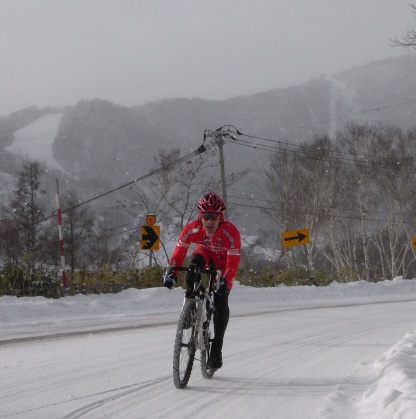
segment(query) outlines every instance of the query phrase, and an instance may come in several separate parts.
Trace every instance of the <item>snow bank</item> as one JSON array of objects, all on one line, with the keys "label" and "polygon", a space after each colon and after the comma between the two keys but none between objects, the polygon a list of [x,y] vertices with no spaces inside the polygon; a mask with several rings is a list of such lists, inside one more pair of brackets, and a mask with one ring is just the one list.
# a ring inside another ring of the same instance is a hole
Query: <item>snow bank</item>
[{"label": "snow bank", "polygon": [[[18,297],[6,296],[0,297],[0,327],[8,327],[42,322],[47,323],[54,323],[68,320],[130,316],[157,315],[164,315],[168,317],[176,313],[181,309],[184,293],[183,288],[176,288],[171,291],[163,287],[139,290],[135,289],[128,289],[116,294],[96,294],[86,295],[80,294],[58,299],[49,299],[42,297]],[[416,295],[416,280],[405,280],[397,278],[392,281],[388,280],[377,283],[362,281],[341,284],[334,282],[326,287],[306,286],[288,287],[283,285],[271,288],[256,288],[242,285],[236,280],[230,296],[230,304],[233,314],[242,314],[251,313],[261,310],[284,310],[294,306],[306,308],[320,306],[362,304],[388,300],[389,301],[408,299]]]},{"label": "snow bank", "polygon": [[404,338],[391,348],[391,349],[372,365],[374,372],[373,382],[358,403],[358,409],[360,416],[370,419],[386,419],[390,418],[411,419],[416,418],[416,405],[415,401],[416,389],[416,332],[408,332]]},{"label": "snow bank", "polygon": [[416,418],[416,404],[415,400],[416,388],[416,331],[406,333],[404,338],[394,345],[383,355],[379,359],[361,363],[353,373],[340,384],[336,392],[330,395],[324,408],[318,417],[322,419],[412,419]]}]

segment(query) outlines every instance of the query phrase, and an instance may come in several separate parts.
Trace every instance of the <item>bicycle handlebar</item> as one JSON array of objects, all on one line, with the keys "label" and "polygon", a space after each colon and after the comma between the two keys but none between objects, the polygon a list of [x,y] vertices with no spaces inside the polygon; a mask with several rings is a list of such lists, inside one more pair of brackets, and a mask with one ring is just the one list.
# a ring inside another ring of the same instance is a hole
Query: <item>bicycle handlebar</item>
[{"label": "bicycle handlebar", "polygon": [[[195,266],[195,267],[194,271],[200,273],[213,274],[217,273],[217,270],[214,268],[210,268],[204,269],[206,268],[200,268]],[[193,270],[191,266],[187,266],[189,267],[184,266],[178,267],[173,266],[169,268],[172,271],[189,271]]]},{"label": "bicycle handlebar", "polygon": [[[205,295],[208,289],[210,293],[214,288],[215,287],[219,286],[214,284],[218,283],[217,282],[217,276],[218,272],[221,275],[220,271],[218,271],[212,266],[206,269],[198,267],[194,264],[190,264],[189,266],[182,266],[178,267],[172,266],[169,269],[170,272],[179,271],[185,271],[195,275],[194,291],[202,291]],[[202,284],[201,279],[201,274],[209,274],[209,283],[207,288]]]}]

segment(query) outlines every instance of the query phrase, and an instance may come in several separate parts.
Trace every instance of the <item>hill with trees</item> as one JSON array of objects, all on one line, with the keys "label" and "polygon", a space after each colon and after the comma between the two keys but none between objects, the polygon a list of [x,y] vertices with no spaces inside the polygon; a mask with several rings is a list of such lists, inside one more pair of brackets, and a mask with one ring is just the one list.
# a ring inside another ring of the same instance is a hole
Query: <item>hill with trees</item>
[{"label": "hill with trees", "polygon": [[[327,279],[350,280],[361,278],[372,280],[400,275],[407,277],[415,274],[414,253],[411,242],[414,232],[414,149],[416,98],[412,97],[416,81],[416,61],[409,55],[356,68],[330,78],[313,79],[303,85],[219,101],[196,99],[169,99],[129,108],[100,100],[83,101],[64,109],[44,109],[28,108],[0,119],[0,165],[2,189],[2,227],[0,231],[0,256],[3,270],[22,269],[13,278],[33,278],[37,272],[59,272],[59,259],[54,214],[55,178],[61,183],[65,234],[67,239],[71,273],[106,267],[112,271],[126,271],[147,265],[150,256],[137,245],[146,214],[155,214],[162,228],[161,250],[152,255],[154,265],[164,266],[181,227],[194,216],[197,197],[207,189],[221,190],[219,146],[224,150],[229,213],[244,235],[244,254],[241,265],[244,270],[274,267],[261,281],[282,281],[280,270],[288,268],[304,269],[309,278],[324,269]],[[10,152],[16,133],[45,115],[58,112],[63,114],[52,145],[53,157],[63,169],[48,168],[48,162],[33,162],[26,156]],[[307,228],[311,235],[311,245],[298,247],[292,252],[283,251],[280,241],[282,231]]]}]

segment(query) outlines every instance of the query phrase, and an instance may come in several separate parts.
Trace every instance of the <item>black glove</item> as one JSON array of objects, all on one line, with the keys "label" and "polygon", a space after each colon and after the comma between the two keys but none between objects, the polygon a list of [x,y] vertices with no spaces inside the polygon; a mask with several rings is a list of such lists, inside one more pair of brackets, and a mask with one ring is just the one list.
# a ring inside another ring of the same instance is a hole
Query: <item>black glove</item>
[{"label": "black glove", "polygon": [[164,286],[168,288],[168,289],[172,289],[174,281],[176,284],[177,282],[177,277],[175,273],[175,272],[172,271],[172,268],[168,268],[170,269],[167,269],[163,276],[162,281]]},{"label": "black glove", "polygon": [[218,297],[228,297],[230,291],[228,290],[227,285],[225,278],[221,277],[219,283],[217,290],[215,292]]}]

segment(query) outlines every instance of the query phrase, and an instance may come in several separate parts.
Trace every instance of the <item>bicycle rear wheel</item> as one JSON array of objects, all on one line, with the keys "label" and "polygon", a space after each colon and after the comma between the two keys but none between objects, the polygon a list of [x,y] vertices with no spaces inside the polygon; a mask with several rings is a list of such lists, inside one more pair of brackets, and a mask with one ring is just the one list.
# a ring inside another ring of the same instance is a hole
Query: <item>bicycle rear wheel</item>
[{"label": "bicycle rear wheel", "polygon": [[214,330],[213,319],[209,318],[207,322],[207,327],[205,330],[206,335],[204,337],[205,350],[201,350],[201,372],[203,377],[209,379],[214,375],[215,371],[207,367],[212,341],[214,337]]},{"label": "bicycle rear wheel", "polygon": [[194,322],[196,315],[196,304],[194,300],[186,300],[179,319],[174,346],[173,365],[173,377],[175,388],[182,389],[186,387],[189,381],[192,370],[196,349],[192,338],[194,326]]}]

